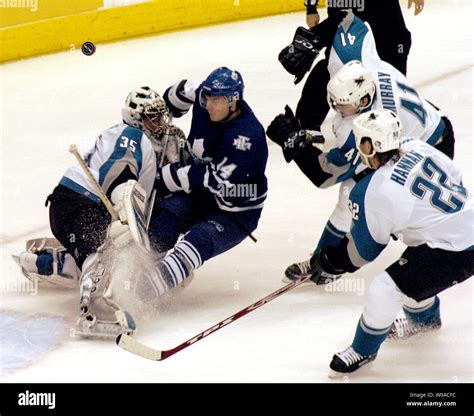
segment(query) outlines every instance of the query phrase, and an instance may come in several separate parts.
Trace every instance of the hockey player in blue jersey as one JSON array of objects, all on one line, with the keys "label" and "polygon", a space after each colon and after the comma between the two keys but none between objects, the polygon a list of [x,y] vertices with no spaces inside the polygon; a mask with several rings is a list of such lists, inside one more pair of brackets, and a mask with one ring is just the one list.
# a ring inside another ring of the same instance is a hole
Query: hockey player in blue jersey
[{"label": "hockey player in blue jersey", "polygon": [[87,336],[110,337],[114,338],[121,332],[134,332],[134,322],[130,315],[121,310],[110,297],[103,297],[112,268],[106,252],[112,245],[117,248],[127,245],[137,231],[132,226],[131,216],[133,212],[131,194],[138,191],[144,200],[151,194],[157,170],[157,158],[183,167],[185,161],[183,150],[184,134],[177,128],[171,125],[169,112],[163,99],[149,87],[142,87],[134,90],[129,94],[122,112],[123,122],[105,130],[99,135],[93,148],[83,157],[91,172],[105,193],[112,202],[121,219],[111,223],[111,216],[99,198],[93,185],[78,164],[70,167],[47,200],[50,204],[50,226],[55,238],[42,238],[28,241],[27,251],[13,257],[29,279],[41,282],[48,282],[65,287],[81,287],[81,316],[78,322],[77,332]]},{"label": "hockey player in blue jersey", "polygon": [[[394,235],[408,246],[399,260],[377,275],[368,290],[366,303],[351,346],[335,355],[330,365],[332,377],[353,372],[375,359],[382,343],[387,337],[404,338],[421,332],[441,328],[439,293],[471,277],[474,272],[474,235],[472,228],[474,200],[462,183],[462,174],[452,160],[433,147],[419,140],[401,137],[401,122],[397,115],[389,110],[373,110],[358,116],[354,121],[355,142],[363,163],[376,171],[357,183],[350,193],[349,202],[353,220],[351,229],[339,245],[325,247],[310,258],[310,271],[313,280],[330,279],[345,272],[353,272],[377,258]],[[396,315],[402,308],[406,317],[396,319]]]},{"label": "hockey player in blue jersey", "polygon": [[[353,119],[362,112],[382,108],[395,111],[402,120],[405,134],[429,143],[450,157],[454,157],[454,135],[451,123],[435,106],[423,99],[402,73],[389,64],[381,60],[377,53],[373,36],[369,26],[350,13],[339,26],[333,39],[328,66],[331,78],[327,86],[328,103],[336,112],[334,117],[325,121],[330,127],[322,133],[302,130],[298,121],[288,108],[286,114],[277,116],[267,129],[267,136],[282,146],[285,158],[289,162],[293,160],[307,177],[318,187],[325,188],[340,183],[339,201],[329,219],[316,247],[315,252],[328,245],[336,245],[350,228],[350,214],[347,209],[347,197],[354,184],[365,176],[368,171],[364,165],[360,163],[360,158],[354,142],[354,135],[351,129]],[[285,271],[285,281],[301,277],[308,271],[309,260],[291,264]],[[327,139],[334,135],[333,149]]]},{"label": "hockey player in blue jersey", "polygon": [[[192,157],[192,164],[184,168],[171,163],[158,170],[155,186],[160,197],[155,205],[149,227],[150,240],[157,251],[163,255],[156,268],[156,273],[148,275],[152,289],[143,294],[143,300],[151,299],[179,285],[206,261],[236,246],[256,229],[267,193],[267,182],[265,171],[268,153],[264,129],[243,98],[244,82],[239,72],[225,67],[215,69],[198,87],[183,79],[165,92],[164,97],[174,117],[180,117],[193,105],[192,122],[187,144]],[[183,238],[177,243],[179,236],[184,234]]]}]

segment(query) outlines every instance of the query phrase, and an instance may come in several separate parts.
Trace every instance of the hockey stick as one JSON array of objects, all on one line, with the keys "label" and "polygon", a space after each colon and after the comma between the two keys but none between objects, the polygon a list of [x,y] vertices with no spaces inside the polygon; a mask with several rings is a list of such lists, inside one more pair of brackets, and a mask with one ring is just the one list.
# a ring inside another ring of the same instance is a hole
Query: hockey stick
[{"label": "hockey stick", "polygon": [[116,343],[123,349],[136,355],[155,361],[162,361],[180,351],[190,346],[227,325],[242,317],[252,311],[262,306],[286,292],[296,287],[310,279],[311,273],[305,276],[293,281],[287,285],[281,288],[261,299],[213,326],[200,333],[192,338],[169,350],[159,350],[146,346],[128,335],[122,334],[117,337]]},{"label": "hockey stick", "polygon": [[81,157],[75,144],[70,144],[68,151],[73,154],[86,175],[91,182],[97,193],[99,197],[107,209],[111,216],[113,221],[118,220],[119,218],[117,213],[114,209],[110,201],[105,194],[103,190],[97,182],[82,157]]}]

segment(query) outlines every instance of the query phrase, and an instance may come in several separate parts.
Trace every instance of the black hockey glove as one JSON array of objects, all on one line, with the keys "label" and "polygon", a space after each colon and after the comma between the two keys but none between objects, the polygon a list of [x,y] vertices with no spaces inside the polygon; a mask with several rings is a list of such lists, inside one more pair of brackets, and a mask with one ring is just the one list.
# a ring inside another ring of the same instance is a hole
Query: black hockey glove
[{"label": "black hockey glove", "polygon": [[345,270],[335,268],[330,262],[325,252],[324,248],[314,254],[310,260],[310,272],[312,275],[311,280],[318,285],[322,285],[334,282],[341,277]]},{"label": "black hockey glove", "polygon": [[300,154],[302,150],[312,143],[324,143],[324,138],[319,132],[303,130],[299,122],[295,117],[291,108],[287,105],[285,108],[285,114],[281,114],[275,117],[268,127],[266,133],[269,138],[280,146],[282,147],[285,159],[288,163]]},{"label": "black hockey glove", "polygon": [[269,138],[280,146],[284,147],[287,140],[291,136],[301,130],[301,126],[298,120],[296,119],[292,110],[287,104],[285,107],[285,114],[279,114],[270,124],[267,128],[266,134]]},{"label": "black hockey glove", "polygon": [[306,73],[310,70],[313,63],[323,46],[320,42],[319,37],[309,30],[300,26],[296,31],[294,37],[293,42],[282,50],[279,55],[278,58],[283,67],[291,74],[295,76],[294,84],[298,84],[303,79]]}]

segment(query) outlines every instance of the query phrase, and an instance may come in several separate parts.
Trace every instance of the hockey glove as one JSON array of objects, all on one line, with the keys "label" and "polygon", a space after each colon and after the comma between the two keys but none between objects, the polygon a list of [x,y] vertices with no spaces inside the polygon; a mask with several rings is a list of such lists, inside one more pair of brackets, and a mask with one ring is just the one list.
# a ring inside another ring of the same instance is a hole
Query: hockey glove
[{"label": "hockey glove", "polygon": [[279,55],[278,58],[283,67],[291,74],[295,76],[294,84],[298,84],[303,79],[306,73],[310,70],[313,63],[323,46],[319,41],[319,37],[306,28],[300,26],[296,31],[294,37],[293,42],[282,50]]},{"label": "hockey glove", "polygon": [[311,280],[318,285],[322,285],[326,284],[331,283],[340,278],[345,271],[340,269],[336,269],[330,262],[323,248],[314,254],[310,260],[310,272],[312,275]]},{"label": "hockey glove", "polygon": [[163,95],[164,100],[173,117],[177,118],[181,117],[187,113],[193,104],[195,100],[196,90],[198,86],[184,79],[167,88]]},{"label": "hockey glove", "polygon": [[276,117],[275,118],[268,127],[266,133],[270,139],[282,147],[285,159],[288,163],[300,154],[302,150],[311,144],[316,145],[316,143],[324,144],[324,138],[319,132],[303,130],[299,122],[295,117],[291,108],[287,105],[285,108],[285,114],[281,114]]}]

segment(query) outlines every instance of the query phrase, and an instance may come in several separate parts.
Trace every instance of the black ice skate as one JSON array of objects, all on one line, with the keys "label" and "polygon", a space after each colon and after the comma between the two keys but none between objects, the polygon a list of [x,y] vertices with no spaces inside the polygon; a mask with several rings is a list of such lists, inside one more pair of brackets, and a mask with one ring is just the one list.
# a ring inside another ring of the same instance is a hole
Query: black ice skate
[{"label": "black ice skate", "polygon": [[[287,267],[285,271],[285,275],[282,280],[285,283],[289,283],[302,277],[308,274],[310,270],[310,259],[297,263],[295,263]],[[306,283],[312,283],[309,279]]]},{"label": "black ice skate", "polygon": [[[315,270],[311,271],[311,259],[309,259],[298,263],[295,263],[287,267],[285,271],[285,277],[281,280],[285,283],[289,283],[293,281],[303,277],[309,274],[313,273],[314,275],[312,279],[305,282],[302,284],[311,283],[319,285],[324,285],[333,282],[338,279],[343,275],[330,275],[323,273],[317,273]],[[314,277],[317,276],[317,279]]]},{"label": "black ice skate", "polygon": [[351,346],[346,349],[342,351],[335,354],[330,364],[330,370],[329,377],[334,378],[341,377],[347,374],[354,372],[363,366],[376,359],[377,353],[369,356],[365,356],[358,353]]}]

